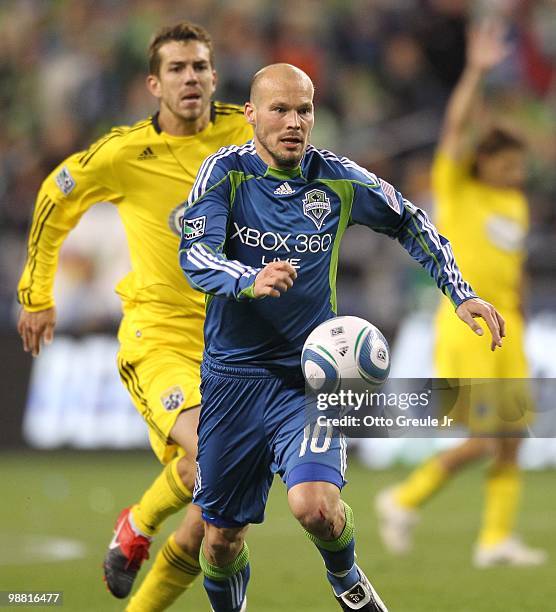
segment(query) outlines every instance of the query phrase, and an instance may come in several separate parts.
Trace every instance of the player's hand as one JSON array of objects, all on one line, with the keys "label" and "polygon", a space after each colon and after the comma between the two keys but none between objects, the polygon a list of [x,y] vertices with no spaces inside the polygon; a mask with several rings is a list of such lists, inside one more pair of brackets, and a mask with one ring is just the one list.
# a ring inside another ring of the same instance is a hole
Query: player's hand
[{"label": "player's hand", "polygon": [[477,335],[482,336],[484,332],[482,328],[475,319],[479,317],[485,321],[491,333],[491,350],[494,351],[498,347],[502,347],[502,338],[506,336],[505,329],[505,321],[493,306],[484,300],[477,298],[473,298],[464,302],[456,309],[456,313]]},{"label": "player's hand", "polygon": [[509,54],[511,47],[505,42],[504,37],[506,28],[501,21],[490,18],[486,19],[471,27],[468,37],[467,56],[467,63],[472,67],[485,72],[502,62]]},{"label": "player's hand", "polygon": [[24,351],[29,352],[35,357],[40,353],[41,344],[50,344],[53,340],[56,321],[56,309],[53,307],[42,311],[34,312],[29,312],[24,309],[21,310],[17,327],[18,332],[22,339]]},{"label": "player's hand", "polygon": [[278,298],[292,287],[297,276],[297,272],[289,262],[282,261],[268,263],[257,275],[254,284],[254,294],[255,298],[267,296]]}]

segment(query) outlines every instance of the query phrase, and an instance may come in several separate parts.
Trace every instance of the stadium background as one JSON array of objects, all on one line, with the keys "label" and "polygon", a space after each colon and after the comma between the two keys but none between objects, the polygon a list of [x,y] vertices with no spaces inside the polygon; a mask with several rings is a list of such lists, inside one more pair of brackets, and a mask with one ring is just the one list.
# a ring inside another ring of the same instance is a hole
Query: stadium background
[{"label": "stadium background", "polygon": [[[215,39],[220,100],[243,103],[253,71],[272,61],[290,61],[307,71],[316,84],[317,117],[313,143],[345,154],[398,186],[412,202],[432,212],[429,176],[430,160],[446,101],[463,67],[466,22],[472,18],[494,11],[507,20],[514,51],[487,80],[488,113],[520,130],[531,146],[527,192],[531,203],[532,229],[528,245],[530,285],[528,346],[536,376],[556,378],[556,132],[556,3],[552,1],[384,0],[320,1],[112,0],[5,0],[0,3],[0,349],[1,374],[0,483],[4,491],[0,512],[0,589],[65,590],[67,610],[121,610],[101,588],[100,563],[116,511],[135,498],[157,472],[156,459],[145,449],[145,432],[116,376],[114,334],[121,311],[112,287],[128,266],[123,234],[116,213],[108,204],[92,208],[64,246],[56,287],[59,321],[56,342],[32,365],[14,332],[17,309],[13,296],[25,253],[26,232],[39,184],[52,167],[71,152],[82,148],[115,124],[128,124],[156,110],[144,86],[145,52],[151,32],[160,25],[186,18],[206,25]],[[480,472],[473,470],[433,502],[419,533],[416,552],[404,562],[395,562],[380,551],[370,505],[373,494],[436,446],[428,441],[371,441],[359,448],[360,462],[353,461],[346,496],[357,512],[363,561],[394,610],[552,610],[555,592],[549,577],[555,564],[537,571],[496,570],[483,575],[469,568],[469,553],[480,507]],[[338,292],[341,311],[370,318],[394,344],[394,365],[400,376],[430,375],[430,318],[437,299],[436,289],[393,242],[353,228],[343,242]],[[251,599],[254,610],[332,610],[318,562],[288,515],[279,484],[274,491],[266,524],[253,530],[251,539],[255,569]],[[550,438],[529,441],[522,461],[529,469],[521,529],[532,543],[544,543],[556,558],[554,471],[556,446]],[[204,611],[203,592],[198,586],[181,608]],[[369,472],[363,464],[387,469]]]}]

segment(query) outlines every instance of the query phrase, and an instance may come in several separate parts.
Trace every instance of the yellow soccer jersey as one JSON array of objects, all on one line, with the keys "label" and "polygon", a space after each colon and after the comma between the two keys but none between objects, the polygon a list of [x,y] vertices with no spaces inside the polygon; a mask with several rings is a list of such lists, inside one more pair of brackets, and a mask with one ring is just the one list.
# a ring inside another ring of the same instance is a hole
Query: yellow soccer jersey
[{"label": "yellow soccer jersey", "polygon": [[519,190],[496,188],[483,184],[471,176],[468,164],[454,161],[440,152],[433,162],[433,189],[436,201],[436,226],[451,242],[456,260],[464,278],[481,298],[491,302],[501,311],[517,309],[519,305],[522,279],[522,270],[525,254],[524,245],[529,223],[527,201]]},{"label": "yellow soccer jersey", "polygon": [[65,237],[87,209],[97,202],[110,202],[116,205],[127,235],[132,270],[115,288],[123,301],[124,317],[119,334],[123,352],[141,352],[152,342],[180,346],[181,350],[198,353],[202,350],[202,335],[204,315],[204,296],[190,288],[178,264],[180,221],[184,204],[203,160],[224,145],[242,144],[252,137],[252,129],[246,122],[239,106],[214,102],[212,106],[210,124],[202,131],[192,136],[177,137],[164,133],[160,128],[157,115],[131,126],[115,128],[85,151],[70,156],[46,178],[38,195],[28,242],[28,257],[18,288],[18,300],[28,311],[38,311],[55,305],[52,293],[59,249]]},{"label": "yellow soccer jersey", "polygon": [[446,300],[442,300],[436,319],[435,365],[436,375],[441,377],[486,378],[523,378],[528,376],[523,337],[523,321],[519,310],[524,252],[524,242],[528,228],[528,207],[524,196],[518,190],[498,189],[482,184],[471,176],[468,164],[453,161],[440,152],[433,163],[433,188],[436,200],[436,220],[438,228],[451,242],[457,263],[465,280],[469,282],[478,296],[492,303],[507,321],[508,335],[501,350],[490,352],[490,340],[486,337],[478,337],[454,314],[452,305]]}]

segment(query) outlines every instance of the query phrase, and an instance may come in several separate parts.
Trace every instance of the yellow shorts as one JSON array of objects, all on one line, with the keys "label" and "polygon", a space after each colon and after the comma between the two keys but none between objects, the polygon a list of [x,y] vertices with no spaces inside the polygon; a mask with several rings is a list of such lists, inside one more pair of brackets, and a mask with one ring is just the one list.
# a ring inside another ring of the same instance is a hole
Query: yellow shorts
[{"label": "yellow shorts", "polygon": [[458,387],[457,393],[452,396],[450,409],[445,411],[460,424],[467,426],[471,433],[478,435],[493,435],[523,431],[534,419],[534,404],[528,379],[529,371],[524,348],[524,322],[519,312],[503,312],[507,335],[503,342],[503,347],[491,352],[490,347],[490,334],[483,320],[479,321],[485,332],[482,337],[478,336],[458,318],[451,307],[442,304],[436,319],[435,376],[449,380],[451,386]]},{"label": "yellow shorts", "polygon": [[121,379],[128,390],[135,406],[148,425],[150,442],[154,452],[164,465],[178,454],[179,447],[169,439],[170,432],[181,412],[199,405],[201,400],[199,387],[200,383],[200,364],[201,356],[195,357],[157,346],[140,357],[135,356],[131,358],[122,351],[118,355],[118,367]]},{"label": "yellow shorts", "polygon": [[534,421],[535,409],[531,387],[528,379],[507,379],[464,378],[460,379],[443,379],[446,384],[442,390],[440,413],[454,419],[454,423],[466,427],[472,435],[493,437],[519,435],[527,431],[528,426]]}]

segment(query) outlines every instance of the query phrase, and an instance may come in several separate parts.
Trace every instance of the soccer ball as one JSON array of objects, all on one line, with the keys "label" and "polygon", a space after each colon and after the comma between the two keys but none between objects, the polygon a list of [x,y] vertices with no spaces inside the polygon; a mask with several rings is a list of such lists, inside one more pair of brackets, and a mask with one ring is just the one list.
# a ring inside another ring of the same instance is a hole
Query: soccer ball
[{"label": "soccer ball", "polygon": [[362,379],[371,386],[379,386],[387,379],[390,368],[390,355],[388,343],[378,328],[364,319],[353,316],[340,316],[329,320],[316,327],[307,338],[302,351],[301,362],[304,377],[310,388],[317,393],[334,393],[340,388],[342,381],[358,379]]}]

